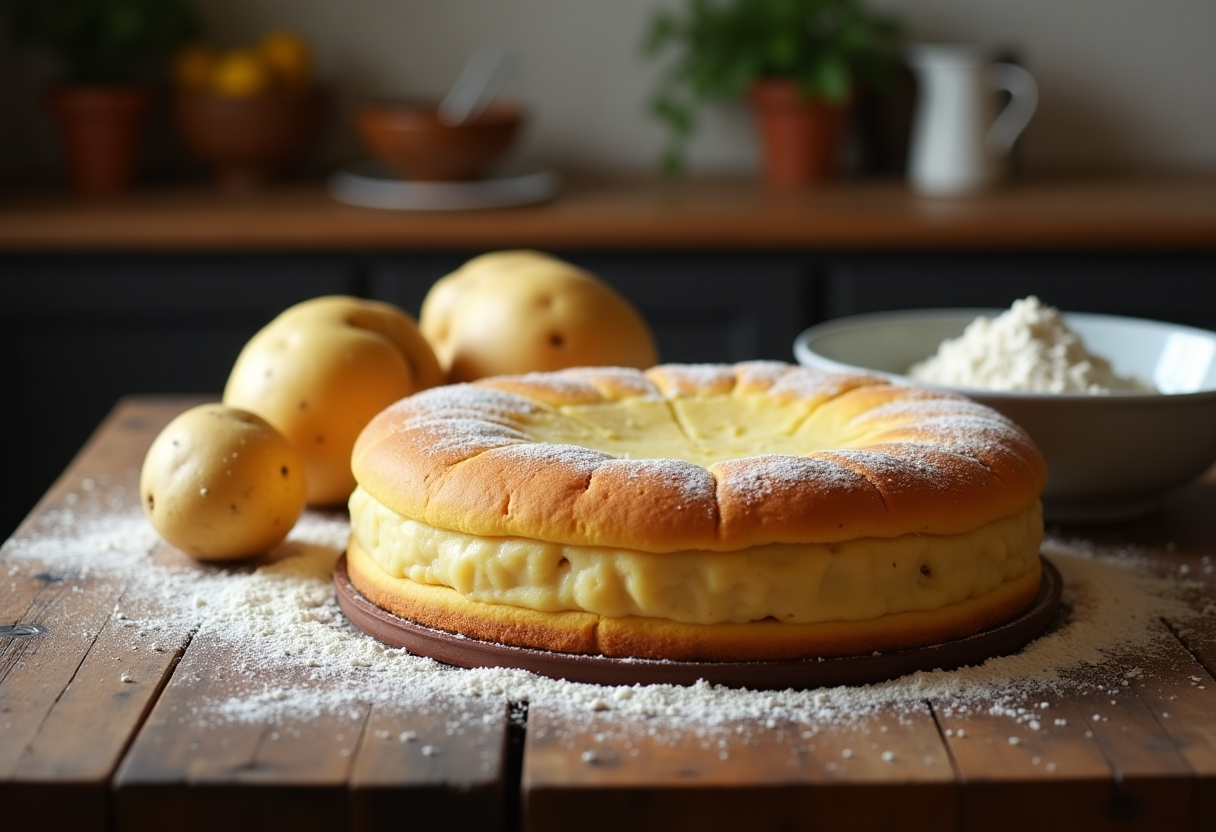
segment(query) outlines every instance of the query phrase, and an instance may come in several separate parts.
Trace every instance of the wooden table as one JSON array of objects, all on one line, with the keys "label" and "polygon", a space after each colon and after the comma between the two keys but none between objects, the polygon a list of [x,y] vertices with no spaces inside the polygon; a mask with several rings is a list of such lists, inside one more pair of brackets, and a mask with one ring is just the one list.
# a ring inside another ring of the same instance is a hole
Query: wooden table
[{"label": "wooden table", "polygon": [[[1130,548],[1163,575],[1185,572],[1195,583],[1195,621],[1163,621],[1158,650],[1118,660],[1156,672],[1131,676],[1119,696],[1093,689],[1053,695],[1052,714],[1067,716],[1067,726],[1034,731],[981,708],[958,714],[929,699],[919,711],[871,714],[838,727],[754,722],[737,726],[740,742],[708,742],[694,729],[655,734],[650,723],[609,710],[574,720],[564,711],[531,707],[523,720],[505,697],[483,696],[472,702],[434,702],[425,714],[395,713],[367,706],[313,719],[201,725],[192,718],[201,699],[223,694],[229,678],[219,647],[186,628],[159,633],[157,648],[131,652],[130,618],[156,615],[151,600],[127,595],[122,580],[89,569],[66,570],[50,549],[33,562],[13,556],[16,543],[38,553],[40,529],[86,488],[91,499],[132,508],[142,456],[157,431],[190,401],[180,398],[124,399],[0,555],[0,666],[0,823],[6,829],[370,829],[377,828],[634,829],[1216,829],[1216,615],[1212,615],[1216,535],[1216,473],[1176,494],[1152,517],[1118,526],[1057,531],[1091,548],[1097,558]],[[183,556],[158,543],[153,556],[181,562]],[[379,742],[408,733],[415,742]]]}]

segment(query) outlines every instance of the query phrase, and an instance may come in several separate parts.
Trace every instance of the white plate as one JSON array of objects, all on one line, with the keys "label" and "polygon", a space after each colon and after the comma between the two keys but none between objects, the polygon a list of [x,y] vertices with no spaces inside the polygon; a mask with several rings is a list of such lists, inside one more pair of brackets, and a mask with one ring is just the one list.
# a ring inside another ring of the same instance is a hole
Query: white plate
[{"label": "white plate", "polygon": [[552,169],[494,175],[480,180],[456,182],[417,182],[400,179],[373,164],[352,166],[335,172],[329,179],[328,188],[330,195],[338,201],[363,207],[397,210],[459,210],[492,208],[531,204],[552,199],[560,189],[559,177]]}]

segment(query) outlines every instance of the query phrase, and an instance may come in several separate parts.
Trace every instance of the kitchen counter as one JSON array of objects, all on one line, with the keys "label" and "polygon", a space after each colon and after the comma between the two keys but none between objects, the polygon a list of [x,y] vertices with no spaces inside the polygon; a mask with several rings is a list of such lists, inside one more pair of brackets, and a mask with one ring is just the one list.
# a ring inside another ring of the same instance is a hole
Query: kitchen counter
[{"label": "kitchen counter", "polygon": [[1151,650],[1111,655],[1103,676],[1118,684],[1063,687],[1049,695],[1050,711],[1028,701],[1036,722],[1010,716],[1018,695],[1015,684],[964,710],[929,695],[909,709],[880,705],[846,720],[812,722],[746,717],[708,731],[593,703],[580,713],[536,703],[527,708],[492,689],[460,701],[435,700],[423,711],[399,711],[355,697],[337,712],[215,717],[207,704],[236,701],[252,683],[281,698],[333,695],[304,662],[280,675],[258,675],[238,666],[215,631],[157,613],[163,598],[140,593],[129,572],[101,567],[125,556],[172,576],[243,568],[197,565],[150,535],[125,537],[106,531],[107,516],[139,522],[137,472],[149,443],[171,417],[199,399],[179,396],[124,398],[0,554],[0,749],[0,819],[11,829],[370,829],[394,826],[496,829],[950,829],[1216,830],[1216,618],[1211,611],[1216,585],[1216,472],[1178,492],[1149,517],[1112,526],[1057,529],[1050,534],[1094,559],[1137,563],[1150,574],[1189,579],[1189,612],[1143,623],[1157,634]]},{"label": "kitchen counter", "polygon": [[750,180],[569,180],[555,200],[537,205],[474,211],[389,211],[348,206],[329,198],[323,183],[298,184],[238,197],[203,187],[151,187],[112,199],[92,200],[51,192],[9,192],[0,198],[0,252],[274,250],[446,250],[526,246],[553,249],[969,249],[1191,249],[1216,247],[1216,175],[1042,178],[1022,180],[986,195],[965,199],[926,199],[911,194],[901,180],[852,180],[801,193],[772,193]]}]

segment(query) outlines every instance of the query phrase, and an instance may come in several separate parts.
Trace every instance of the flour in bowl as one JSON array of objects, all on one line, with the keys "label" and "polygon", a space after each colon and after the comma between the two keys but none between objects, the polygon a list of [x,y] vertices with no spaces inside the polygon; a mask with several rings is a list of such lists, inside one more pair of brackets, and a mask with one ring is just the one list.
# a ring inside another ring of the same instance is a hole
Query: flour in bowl
[{"label": "flour in bowl", "polygon": [[914,365],[908,372],[911,377],[921,382],[996,390],[1057,393],[1099,393],[1115,390],[1149,390],[1140,380],[1116,376],[1108,360],[1088,352],[1080,337],[1069,329],[1058,310],[1042,303],[1035,295],[1013,302],[1010,309],[993,319],[981,316],[968,325],[961,337],[943,342],[935,355]]}]

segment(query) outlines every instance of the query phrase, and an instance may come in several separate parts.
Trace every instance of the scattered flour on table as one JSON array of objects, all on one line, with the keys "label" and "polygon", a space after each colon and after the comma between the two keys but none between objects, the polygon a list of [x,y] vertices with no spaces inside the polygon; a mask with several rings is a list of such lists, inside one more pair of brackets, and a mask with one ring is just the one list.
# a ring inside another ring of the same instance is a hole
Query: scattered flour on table
[{"label": "scattered flour on table", "polygon": [[[923,711],[925,701],[963,712],[978,707],[1024,722],[1033,716],[1020,703],[1041,700],[1071,684],[1072,670],[1099,668],[1114,654],[1147,649],[1164,631],[1160,618],[1184,619],[1195,614],[1181,599],[1186,580],[1150,576],[1131,558],[1107,558],[1057,541],[1044,548],[1064,576],[1066,614],[1063,624],[1018,653],[955,671],[921,672],[882,684],[809,690],[751,691],[710,686],[635,685],[610,687],[557,681],[510,669],[457,669],[381,644],[352,626],[339,609],[332,584],[332,567],[344,548],[349,526],[345,515],[306,514],[286,542],[262,562],[240,566],[199,566],[156,547],[158,539],[139,511],[133,486],[110,485],[36,519],[36,536],[20,535],[0,549],[0,580],[52,571],[67,581],[78,575],[126,586],[107,626],[129,627],[137,649],[172,650],[193,633],[192,652],[204,645],[218,658],[206,672],[224,675],[235,696],[211,702],[192,716],[202,724],[299,720],[326,714],[351,714],[369,705],[425,709],[431,701],[467,698],[539,705],[573,716],[609,711],[650,720],[659,726],[695,725],[699,731],[743,720],[790,721],[809,727],[840,724],[889,708]],[[1121,676],[1096,682],[1115,690],[1123,680]]]},{"label": "scattered flour on table", "polygon": [[1114,390],[1145,390],[1150,388],[1141,381],[1116,375],[1107,359],[1088,352],[1080,336],[1069,329],[1059,311],[1041,303],[1037,297],[1031,296],[1013,303],[1010,309],[993,319],[981,316],[969,324],[960,337],[944,341],[933,356],[912,366],[908,373],[911,378],[924,382],[983,389],[1056,393],[1078,392],[1099,393]]}]

